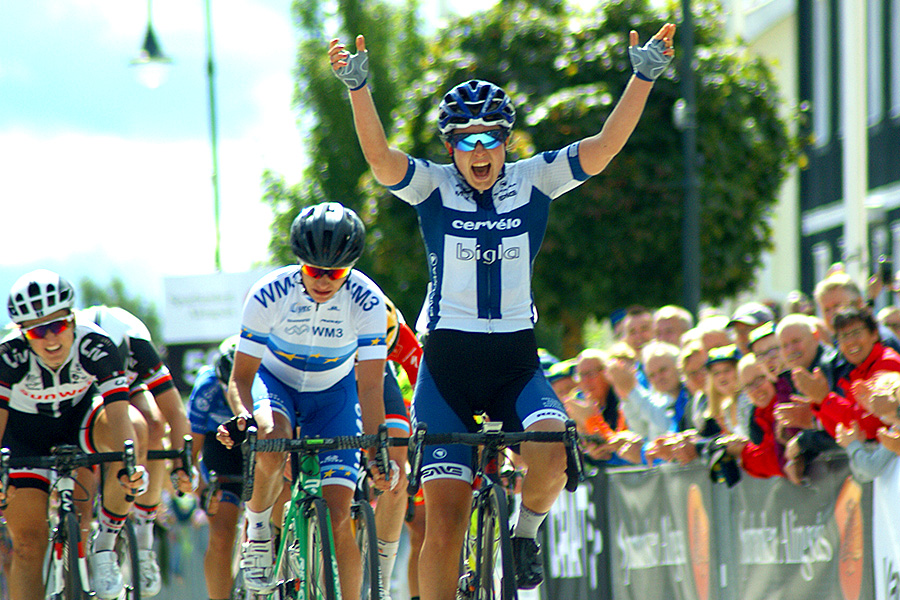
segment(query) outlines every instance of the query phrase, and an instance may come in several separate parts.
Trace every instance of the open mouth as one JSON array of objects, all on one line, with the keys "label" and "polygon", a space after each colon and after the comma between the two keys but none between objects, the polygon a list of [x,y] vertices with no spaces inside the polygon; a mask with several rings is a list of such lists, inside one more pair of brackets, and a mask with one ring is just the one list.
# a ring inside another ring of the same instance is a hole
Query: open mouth
[{"label": "open mouth", "polygon": [[489,176],[490,170],[490,163],[483,163],[479,164],[472,164],[472,171],[476,178],[483,179]]}]

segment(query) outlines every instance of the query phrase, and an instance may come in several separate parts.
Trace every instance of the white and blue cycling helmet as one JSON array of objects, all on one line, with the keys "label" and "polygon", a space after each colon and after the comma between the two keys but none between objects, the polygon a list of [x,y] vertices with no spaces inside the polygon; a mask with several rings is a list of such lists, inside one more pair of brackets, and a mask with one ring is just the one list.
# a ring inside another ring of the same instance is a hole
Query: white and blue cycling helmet
[{"label": "white and blue cycling helmet", "polygon": [[477,125],[497,125],[508,130],[512,128],[515,121],[515,107],[503,89],[490,82],[473,79],[455,86],[443,98],[439,106],[438,127],[442,136],[446,136],[456,129]]}]

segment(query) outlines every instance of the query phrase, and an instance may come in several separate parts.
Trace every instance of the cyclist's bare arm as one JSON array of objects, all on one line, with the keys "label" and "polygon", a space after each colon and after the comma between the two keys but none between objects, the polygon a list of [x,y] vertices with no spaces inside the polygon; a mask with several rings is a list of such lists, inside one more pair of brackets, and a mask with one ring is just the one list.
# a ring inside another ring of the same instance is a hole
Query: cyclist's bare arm
[{"label": "cyclist's bare arm", "polygon": [[[382,185],[389,186],[399,183],[405,176],[408,168],[408,158],[405,153],[388,145],[385,133],[368,87],[364,84],[361,88],[349,92],[356,130],[362,151],[375,177]],[[338,39],[330,41],[328,54],[333,70],[346,66],[350,53]],[[356,39],[356,53],[366,53],[364,36],[360,35]]]},{"label": "cyclist's bare arm", "polygon": [[[232,374],[228,384],[227,401],[234,414],[238,416],[253,414],[253,401],[251,391],[253,381],[261,362],[261,358],[257,358],[242,352],[235,352]],[[219,425],[216,438],[227,447],[231,448],[234,444],[223,425]]]},{"label": "cyclist's bare arm", "polygon": [[365,434],[376,434],[380,425],[385,422],[385,415],[383,397],[385,359],[373,359],[359,361],[356,365],[359,400],[362,414],[363,430]]},{"label": "cyclist's bare arm", "polygon": [[[106,427],[108,431],[105,436],[99,433],[98,438],[105,438],[108,447],[99,446],[100,451],[115,452],[120,451],[127,440],[133,440],[138,457],[146,458],[146,448],[141,448],[136,431],[129,415],[130,403],[122,400],[103,405],[106,416]],[[129,494],[141,480],[144,475],[145,468],[139,464],[135,472],[131,477],[122,473],[119,478],[119,483]],[[115,509],[111,505],[110,509]],[[139,458],[139,462],[143,461]]]},{"label": "cyclist's bare arm", "polygon": [[176,387],[171,387],[164,391],[160,392],[154,397],[159,408],[169,425],[170,431],[169,436],[172,449],[181,449],[184,444],[184,437],[190,434],[190,427],[182,399]]},{"label": "cyclist's bare arm", "polygon": [[[600,132],[583,140],[580,145],[579,154],[582,169],[589,175],[596,175],[602,171],[624,146],[639,121],[647,99],[653,86],[653,82],[640,79],[635,75],[631,79],[613,111],[604,124]],[[675,30],[675,25],[666,23],[652,39],[661,40],[666,44],[665,56],[672,56],[674,52],[671,46]],[[630,31],[630,46],[638,46],[638,32]]]},{"label": "cyclist's bare arm", "polygon": [[[385,422],[385,416],[383,396],[385,359],[380,359],[358,361],[355,367],[356,371],[360,407],[362,416],[364,434],[376,434],[379,426]],[[378,489],[387,489],[389,485],[384,474],[372,471],[373,483]],[[374,455],[370,453],[369,458],[374,460]]]}]

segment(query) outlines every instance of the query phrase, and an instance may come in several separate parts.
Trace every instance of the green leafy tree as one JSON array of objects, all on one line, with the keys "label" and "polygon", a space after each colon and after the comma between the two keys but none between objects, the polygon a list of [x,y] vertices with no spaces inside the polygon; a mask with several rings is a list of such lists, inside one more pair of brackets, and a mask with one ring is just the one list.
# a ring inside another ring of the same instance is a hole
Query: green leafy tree
[{"label": "green leafy tree", "polygon": [[[291,185],[272,172],[264,173],[265,199],[272,207],[274,214],[270,250],[276,263],[286,264],[297,260],[290,251],[289,234],[290,224],[301,208],[325,201],[338,201],[356,210],[369,226],[369,246],[358,265],[362,270],[375,276],[381,286],[406,314],[419,308],[405,303],[410,285],[400,277],[385,276],[376,243],[386,233],[373,225],[373,206],[360,188],[360,180],[368,168],[357,141],[345,85],[333,76],[326,55],[329,40],[322,32],[334,29],[335,22],[340,24],[341,40],[354,52],[356,33],[365,33],[368,45],[380,49],[371,55],[369,77],[375,101],[383,112],[385,127],[390,130],[392,112],[423,70],[420,62],[407,57],[425,57],[417,0],[408,0],[402,4],[384,1],[344,0],[329,2],[317,0],[295,0],[293,10],[300,34],[298,49],[295,101],[302,115],[310,161],[301,182]],[[413,227],[408,243],[421,245]],[[411,271],[415,274],[422,269],[418,265]]]},{"label": "green leafy tree", "polygon": [[123,280],[115,276],[105,287],[86,277],[79,282],[80,291],[77,297],[81,305],[85,307],[103,305],[125,309],[140,319],[147,327],[153,339],[158,344],[161,340],[161,322],[155,304],[137,296],[130,295]]},{"label": "green leafy tree", "polygon": [[[613,0],[588,13],[554,0],[504,0],[485,11],[456,21],[423,46],[423,52],[392,55],[396,47],[388,40],[376,41],[365,28],[371,63],[394,60],[420,64],[421,71],[416,79],[390,81],[395,97],[379,99],[385,79],[375,78],[376,104],[393,143],[412,155],[447,162],[447,155],[435,132],[436,107],[448,87],[471,78],[489,79],[506,88],[517,105],[517,123],[509,154],[510,161],[561,147],[599,131],[632,74],[627,52],[628,30],[637,29],[643,43],[666,21],[680,21],[672,9],[660,12],[643,0]],[[672,125],[672,107],[679,96],[679,74],[675,63],[656,84],[637,129],[626,146],[603,173],[554,202],[540,258],[534,264],[534,294],[541,316],[537,331],[540,343],[561,354],[569,356],[581,348],[582,327],[589,317],[602,318],[616,308],[636,303],[652,306],[680,302],[683,156],[680,135]],[[716,303],[749,288],[772,237],[768,218],[794,152],[794,141],[778,112],[779,98],[770,67],[725,36],[721,9],[710,2],[695,10],[696,55],[693,66],[698,78],[698,136],[701,159],[701,267],[703,300]],[[371,232],[365,267],[408,314],[420,306],[427,279],[426,262],[418,236],[415,212],[374,182],[364,165],[346,160],[339,173],[363,191],[359,201]],[[314,171],[341,168],[328,157],[360,152],[350,129],[332,133],[330,128],[351,127],[349,107],[329,96],[339,117],[320,116],[320,129],[313,129],[313,141],[331,140],[330,154],[311,153]],[[301,68],[298,87],[312,88],[332,81],[307,79]],[[320,173],[303,185],[325,189]],[[321,50],[313,61],[328,71]]]}]

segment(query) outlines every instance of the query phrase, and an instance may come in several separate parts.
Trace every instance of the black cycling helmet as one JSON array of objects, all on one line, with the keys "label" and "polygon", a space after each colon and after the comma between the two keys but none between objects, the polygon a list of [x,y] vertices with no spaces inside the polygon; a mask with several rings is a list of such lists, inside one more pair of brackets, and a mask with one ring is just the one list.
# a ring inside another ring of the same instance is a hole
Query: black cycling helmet
[{"label": "black cycling helmet", "polygon": [[515,121],[515,107],[503,89],[493,83],[481,80],[471,80],[453,87],[443,98],[439,106],[438,127],[441,134],[446,136],[455,129],[476,125],[497,125],[508,130],[512,128]]},{"label": "black cycling helmet", "polygon": [[291,226],[291,246],[295,255],[304,263],[324,268],[340,268],[353,266],[361,255],[365,244],[365,226],[357,214],[352,210],[336,202],[327,202],[305,208],[294,220]]},{"label": "black cycling helmet", "polygon": [[219,355],[216,360],[214,365],[217,378],[222,384],[227,386],[231,375],[237,344],[240,336],[236,334],[225,339],[219,346]]},{"label": "black cycling helmet", "polygon": [[17,324],[40,318],[63,309],[71,310],[74,305],[75,292],[71,284],[65,279],[56,273],[45,269],[39,269],[21,276],[12,286],[8,300],[8,312],[13,322]]}]

